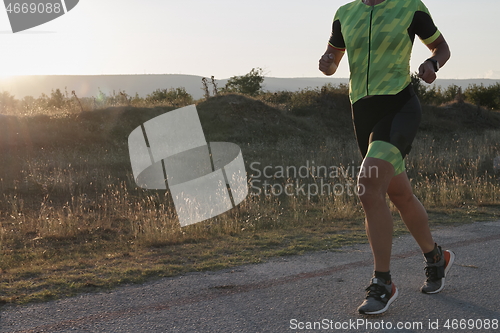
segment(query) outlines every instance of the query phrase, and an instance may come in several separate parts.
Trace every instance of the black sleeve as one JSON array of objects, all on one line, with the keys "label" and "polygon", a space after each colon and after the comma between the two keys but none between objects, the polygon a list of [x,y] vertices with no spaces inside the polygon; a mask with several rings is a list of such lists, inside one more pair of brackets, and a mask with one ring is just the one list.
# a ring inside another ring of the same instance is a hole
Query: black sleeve
[{"label": "black sleeve", "polygon": [[422,11],[416,11],[412,22],[408,30],[412,43],[414,40],[416,34],[423,40],[427,39],[433,36],[438,30],[429,14]]},{"label": "black sleeve", "polygon": [[329,42],[330,45],[336,48],[341,49],[345,49],[345,43],[341,30],[341,25],[339,20],[335,20],[333,23],[332,28],[332,33]]}]

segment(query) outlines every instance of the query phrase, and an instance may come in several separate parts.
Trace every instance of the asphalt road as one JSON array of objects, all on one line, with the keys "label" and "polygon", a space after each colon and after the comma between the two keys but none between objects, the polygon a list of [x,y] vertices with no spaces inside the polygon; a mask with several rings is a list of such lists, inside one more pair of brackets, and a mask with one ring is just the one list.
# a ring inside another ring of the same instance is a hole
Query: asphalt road
[{"label": "asphalt road", "polygon": [[409,235],[394,239],[391,274],[401,294],[385,314],[375,316],[364,316],[357,314],[356,309],[364,297],[364,291],[372,273],[371,253],[367,244],[347,247],[335,252],[321,252],[274,259],[264,263],[215,272],[194,273],[172,278],[167,278],[142,285],[125,286],[107,293],[88,294],[73,298],[21,307],[3,307],[0,320],[0,332],[245,332],[500,332],[500,270],[498,257],[500,253],[500,221],[434,230],[435,240],[446,249],[452,249],[456,254],[456,261],[449,273],[445,289],[437,295],[425,295],[418,291],[424,279],[423,259],[414,240]]}]

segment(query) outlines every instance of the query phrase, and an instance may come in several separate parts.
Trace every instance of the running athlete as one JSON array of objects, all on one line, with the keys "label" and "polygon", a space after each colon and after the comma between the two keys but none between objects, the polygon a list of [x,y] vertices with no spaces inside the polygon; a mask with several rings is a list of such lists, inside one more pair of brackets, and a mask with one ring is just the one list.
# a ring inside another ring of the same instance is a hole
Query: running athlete
[{"label": "running athlete", "polygon": [[435,25],[426,6],[419,0],[355,0],[339,8],[334,18],[332,34],[326,51],[319,61],[319,69],[326,75],[334,75],[343,56],[347,50],[350,70],[350,96],[354,126],[359,149],[364,159],[358,179],[359,197],[366,216],[365,225],[374,260],[374,273],[369,286],[366,290],[366,298],[358,309],[360,314],[377,314],[385,312],[399,294],[390,274],[390,261],[392,245],[393,225],[392,217],[386,201],[386,193],[398,209],[404,222],[424,254],[426,279],[420,290],[424,293],[438,293],[444,288],[445,278],[454,260],[454,253],[448,250],[444,251],[434,241],[430,231],[426,210],[413,194],[405,169],[404,157],[409,153],[420,122],[421,107],[411,85],[409,60],[414,40],[417,34],[433,55],[420,65],[418,76],[427,83],[432,83],[436,78],[436,73],[449,59],[450,53],[447,43]]}]

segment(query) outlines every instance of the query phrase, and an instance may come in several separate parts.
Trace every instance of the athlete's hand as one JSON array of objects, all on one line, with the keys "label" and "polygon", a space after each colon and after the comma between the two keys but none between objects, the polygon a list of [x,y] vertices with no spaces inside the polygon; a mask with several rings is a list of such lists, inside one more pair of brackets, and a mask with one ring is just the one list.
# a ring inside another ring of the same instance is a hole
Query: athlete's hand
[{"label": "athlete's hand", "polygon": [[429,84],[433,83],[436,80],[437,76],[434,70],[434,66],[430,61],[426,61],[420,65],[419,70],[418,77],[422,79],[425,82]]},{"label": "athlete's hand", "polygon": [[320,58],[319,63],[319,70],[324,73],[324,74],[329,76],[334,74],[337,70],[337,66],[334,61],[335,59],[334,55],[331,53],[327,53],[329,54],[325,54]]}]

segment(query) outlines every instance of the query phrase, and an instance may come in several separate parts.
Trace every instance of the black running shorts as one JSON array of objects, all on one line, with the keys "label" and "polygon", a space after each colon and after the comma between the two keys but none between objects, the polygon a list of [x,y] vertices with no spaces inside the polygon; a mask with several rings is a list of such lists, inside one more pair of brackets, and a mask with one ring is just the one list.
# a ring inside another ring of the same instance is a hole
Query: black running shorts
[{"label": "black running shorts", "polygon": [[419,100],[410,84],[398,94],[394,95],[379,95],[359,100],[352,105],[352,115],[358,146],[363,157],[366,156],[370,143],[374,141],[383,141],[391,144],[398,148],[403,158],[410,152],[412,143],[416,135],[421,119],[421,108]]}]

